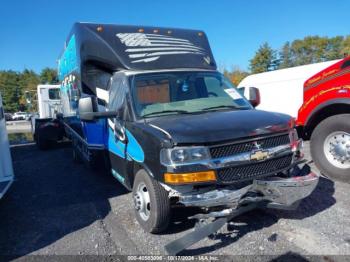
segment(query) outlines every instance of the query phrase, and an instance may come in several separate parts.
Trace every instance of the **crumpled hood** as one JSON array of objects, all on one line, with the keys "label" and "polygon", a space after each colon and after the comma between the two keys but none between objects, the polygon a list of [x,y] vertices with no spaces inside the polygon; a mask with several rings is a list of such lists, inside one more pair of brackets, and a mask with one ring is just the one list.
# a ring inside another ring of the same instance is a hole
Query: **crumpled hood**
[{"label": "crumpled hood", "polygon": [[238,139],[260,135],[285,131],[289,129],[288,123],[291,118],[290,116],[283,114],[251,109],[253,110],[227,111],[223,111],[209,112],[201,114],[183,115],[173,115],[164,117],[160,117],[148,120],[147,123],[155,128],[163,130],[171,136],[172,141],[176,144],[205,144]]}]

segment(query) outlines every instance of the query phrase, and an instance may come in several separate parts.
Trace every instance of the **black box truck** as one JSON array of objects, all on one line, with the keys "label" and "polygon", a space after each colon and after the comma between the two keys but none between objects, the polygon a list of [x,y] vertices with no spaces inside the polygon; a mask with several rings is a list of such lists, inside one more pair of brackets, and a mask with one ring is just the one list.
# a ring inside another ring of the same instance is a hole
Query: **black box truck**
[{"label": "black box truck", "polygon": [[74,159],[83,159],[93,166],[106,169],[121,183],[131,191],[137,220],[144,230],[153,233],[163,232],[169,224],[173,206],[199,207],[202,211],[194,217],[202,221],[210,218],[214,223],[203,223],[187,238],[171,244],[167,248],[168,252],[174,254],[194,241],[214,232],[235,215],[255,207],[289,209],[296,208],[299,202],[314,190],[319,178],[311,172],[308,166],[302,166],[301,143],[294,128],[294,120],[288,115],[262,111],[253,109],[260,101],[259,91],[251,87],[248,99],[244,98],[237,90],[218,70],[205,33],[197,30],[112,25],[107,24],[76,23],[67,39],[64,50],[59,59],[58,71],[61,84],[62,112],[55,119],[40,123],[35,134],[39,147],[45,148],[62,136],[62,131],[72,142]]}]

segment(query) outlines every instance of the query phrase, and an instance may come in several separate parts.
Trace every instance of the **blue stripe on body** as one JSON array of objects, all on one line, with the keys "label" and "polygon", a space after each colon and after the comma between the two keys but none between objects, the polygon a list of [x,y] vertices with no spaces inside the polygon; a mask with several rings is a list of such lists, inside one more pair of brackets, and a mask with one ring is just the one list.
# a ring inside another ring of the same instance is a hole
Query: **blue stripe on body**
[{"label": "blue stripe on body", "polygon": [[[137,162],[144,162],[144,152],[139,144],[133,135],[127,130],[126,129],[126,134],[128,138],[127,153],[127,158],[129,161],[133,160]],[[122,158],[125,158],[125,144],[119,140],[117,140],[112,129],[110,128],[109,127],[108,134],[109,132],[108,139],[108,147],[109,151],[113,153]]]}]

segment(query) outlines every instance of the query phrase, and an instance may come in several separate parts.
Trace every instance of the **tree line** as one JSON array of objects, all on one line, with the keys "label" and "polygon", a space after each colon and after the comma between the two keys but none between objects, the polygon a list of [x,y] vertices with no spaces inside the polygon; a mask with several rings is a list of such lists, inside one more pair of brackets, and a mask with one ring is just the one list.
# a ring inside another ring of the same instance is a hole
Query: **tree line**
[{"label": "tree line", "polygon": [[344,58],[343,57],[350,54],[350,36],[343,37],[343,36],[328,37],[312,36],[308,36],[302,39],[297,39],[291,42],[286,42],[283,46],[278,49],[274,49],[266,42],[261,45],[255,53],[249,64],[249,70],[243,70],[238,67],[234,67],[230,70],[224,69],[224,74],[236,85],[238,85],[240,81],[248,75],[297,66]]},{"label": "tree line", "polygon": [[[328,37],[312,36],[308,36],[302,39],[297,39],[291,42],[287,42],[281,47],[277,49],[273,49],[267,42],[263,43],[258,49],[253,57],[249,62],[249,70],[243,70],[237,66],[230,69],[224,69],[223,72],[236,86],[244,78],[249,75],[279,69],[308,64],[326,61],[343,58],[345,55],[350,54],[350,36],[343,37],[343,36]],[[38,74],[31,69],[26,69],[21,72],[9,70],[0,70],[0,93],[2,94],[5,111],[9,112],[24,111],[28,109],[25,96],[27,90],[32,96],[36,96],[36,89],[38,84],[50,84],[58,82],[57,71],[51,68],[45,68]]]},{"label": "tree line", "polygon": [[[23,111],[28,110],[28,107],[25,95],[28,91],[32,97],[36,97],[37,85],[40,84],[50,84],[58,82],[57,73],[55,69],[49,68],[45,68],[38,74],[32,70],[26,69],[21,72],[10,70],[0,70],[0,92],[2,96],[4,108],[6,112],[10,112]],[[35,104],[33,109],[37,109]]]}]

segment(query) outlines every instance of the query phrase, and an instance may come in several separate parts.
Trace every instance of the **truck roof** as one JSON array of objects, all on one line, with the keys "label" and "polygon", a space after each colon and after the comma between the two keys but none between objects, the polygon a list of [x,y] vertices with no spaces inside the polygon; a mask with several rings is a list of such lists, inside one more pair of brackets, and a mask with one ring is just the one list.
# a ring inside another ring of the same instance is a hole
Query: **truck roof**
[{"label": "truck roof", "polygon": [[[111,71],[125,70],[149,70],[183,68],[216,69],[216,64],[213,56],[205,32],[198,30],[137,26],[105,24],[85,23],[75,23],[67,39],[64,52],[59,60],[59,64],[76,62],[76,67],[79,68],[85,63],[93,63]],[[78,61],[68,61],[73,59],[71,53],[76,54]],[[66,52],[66,49],[72,49],[72,52]]]}]

